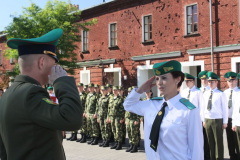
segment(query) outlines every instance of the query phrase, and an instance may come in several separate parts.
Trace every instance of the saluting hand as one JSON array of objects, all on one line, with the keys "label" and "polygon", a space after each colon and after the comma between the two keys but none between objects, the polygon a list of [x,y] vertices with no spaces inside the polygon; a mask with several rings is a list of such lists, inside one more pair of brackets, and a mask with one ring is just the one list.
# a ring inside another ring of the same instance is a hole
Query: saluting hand
[{"label": "saluting hand", "polygon": [[137,89],[137,92],[141,94],[141,93],[150,91],[152,87],[153,87],[157,84],[155,82],[153,85],[154,79],[155,81],[155,76],[152,77],[143,84]]},{"label": "saluting hand", "polygon": [[52,85],[53,85],[54,81],[59,78],[61,77],[68,76],[67,73],[61,66],[57,65],[55,66],[53,66],[51,70],[51,74],[49,75],[48,76],[49,80],[49,84]]}]

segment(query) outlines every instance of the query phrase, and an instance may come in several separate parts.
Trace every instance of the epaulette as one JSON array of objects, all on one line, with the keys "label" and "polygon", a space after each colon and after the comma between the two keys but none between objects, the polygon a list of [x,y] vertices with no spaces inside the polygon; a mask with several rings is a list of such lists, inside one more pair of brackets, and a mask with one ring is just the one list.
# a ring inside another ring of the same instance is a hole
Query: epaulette
[{"label": "epaulette", "polygon": [[237,88],[240,89],[240,87]]},{"label": "epaulette", "polygon": [[190,101],[184,98],[181,98],[179,101],[189,109],[191,110],[195,108],[196,108]]},{"label": "epaulette", "polygon": [[219,91],[224,92],[222,90],[218,89]]},{"label": "epaulette", "polygon": [[151,98],[151,100],[163,100],[163,97],[153,97],[155,98]]}]

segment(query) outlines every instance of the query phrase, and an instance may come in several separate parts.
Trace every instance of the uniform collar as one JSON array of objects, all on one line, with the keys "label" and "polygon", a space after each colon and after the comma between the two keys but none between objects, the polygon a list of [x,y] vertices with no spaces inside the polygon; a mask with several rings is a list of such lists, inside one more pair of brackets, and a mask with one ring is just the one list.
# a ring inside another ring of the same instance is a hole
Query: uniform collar
[{"label": "uniform collar", "polygon": [[[238,89],[237,85],[235,88],[232,89],[235,91],[239,90]],[[230,87],[229,89],[231,90]]]},{"label": "uniform collar", "polygon": [[163,96],[163,104],[165,101],[168,105],[169,109],[172,109],[175,105],[177,103],[177,101],[178,103],[181,98],[180,94],[179,93],[174,97],[172,98],[167,101],[166,101]]},{"label": "uniform collar", "polygon": [[191,88],[187,88],[191,91],[195,90],[196,86],[195,85],[190,89]]},{"label": "uniform collar", "polygon": [[36,80],[29,76],[25,75],[20,75],[16,76],[16,77],[14,81],[15,82],[22,82],[29,83],[37,85],[41,87],[41,84]]},{"label": "uniform collar", "polygon": [[210,88],[210,91],[216,92],[218,89],[217,87],[212,90]]}]

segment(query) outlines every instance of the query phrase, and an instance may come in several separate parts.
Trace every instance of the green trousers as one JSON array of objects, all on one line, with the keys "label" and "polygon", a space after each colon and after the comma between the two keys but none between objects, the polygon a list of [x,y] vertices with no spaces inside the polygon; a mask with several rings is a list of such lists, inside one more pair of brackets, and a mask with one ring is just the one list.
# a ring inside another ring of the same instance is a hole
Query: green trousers
[{"label": "green trousers", "polygon": [[134,145],[138,145],[140,137],[139,136],[140,125],[139,124],[137,125],[133,124],[138,120],[131,120],[127,119],[127,128],[129,140],[129,144],[130,143]]},{"label": "green trousers", "polygon": [[87,130],[89,133],[91,137],[98,137],[99,135],[99,129],[97,121],[97,118],[93,118],[93,115],[95,114],[89,114],[88,112],[87,117]]},{"label": "green trousers", "polygon": [[[240,146],[240,126],[237,126],[236,129],[236,133],[238,146]],[[240,147],[238,147],[239,151],[238,151],[240,154]],[[240,156],[238,154],[238,159],[240,159]]]},{"label": "green trousers", "polygon": [[222,160],[224,159],[224,155],[223,138],[223,128],[222,130],[223,123],[223,119],[205,119],[205,127],[209,143],[210,150],[210,154],[211,160]]},{"label": "green trousers", "polygon": [[99,123],[102,136],[102,138],[106,140],[110,140],[111,134],[111,126],[109,122],[107,125],[106,121],[106,117],[99,117]]},{"label": "green trousers", "polygon": [[114,135],[115,140],[119,142],[122,142],[123,132],[122,126],[124,126],[120,123],[120,119],[121,120],[123,119],[119,117],[116,117],[110,116],[111,124],[111,128]]},{"label": "green trousers", "polygon": [[83,117],[83,124],[80,130],[80,133],[83,134],[87,134],[87,118],[85,117]]}]

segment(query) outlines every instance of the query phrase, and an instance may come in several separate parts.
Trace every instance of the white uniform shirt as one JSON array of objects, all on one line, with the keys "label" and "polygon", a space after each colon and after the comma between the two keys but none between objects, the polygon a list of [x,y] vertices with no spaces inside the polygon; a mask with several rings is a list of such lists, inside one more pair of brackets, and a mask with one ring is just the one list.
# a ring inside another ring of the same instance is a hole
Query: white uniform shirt
[{"label": "white uniform shirt", "polygon": [[205,105],[205,118],[210,119],[223,119],[223,123],[227,124],[228,122],[228,105],[227,98],[224,92],[223,92],[216,87],[217,88],[213,89],[212,102],[211,110],[209,112],[207,109],[209,99],[211,92],[211,90],[209,90],[204,93]]},{"label": "white uniform shirt", "polygon": [[[236,88],[233,88],[232,97],[232,106],[229,110],[229,106],[228,109],[228,117],[231,118],[232,118],[233,110],[233,108],[237,106],[238,104],[239,106],[239,101],[238,99],[240,98],[238,93],[240,93],[240,89],[238,87],[234,87]],[[230,88],[224,91],[224,93],[226,94],[227,102],[227,106],[228,104],[229,99],[231,91],[231,90]]]},{"label": "white uniform shirt", "polygon": [[[240,98],[238,98],[237,105],[235,105],[233,109],[232,120],[232,126],[240,126]],[[240,97],[240,92],[238,92],[236,96],[239,97]]]},{"label": "white uniform shirt", "polygon": [[146,155],[148,160],[203,160],[203,140],[202,125],[200,117],[199,112],[196,108],[192,110],[189,109],[179,101],[182,97],[179,94],[167,101],[168,106],[165,108],[165,112],[160,129],[157,151],[156,153],[151,147],[150,149],[150,134],[153,123],[157,114],[160,110],[165,100],[157,100],[139,101],[141,94],[137,93],[134,88],[129,95],[128,95],[123,104],[126,111],[132,112],[141,116],[144,116],[144,133],[145,149]]},{"label": "white uniform shirt", "polygon": [[210,90],[210,87],[208,86],[204,87],[202,87],[199,89],[203,92],[205,88],[205,92],[204,93],[209,90]]},{"label": "white uniform shirt", "polygon": [[194,85],[191,89],[189,88],[187,88],[182,91],[181,92],[181,96],[187,99],[187,98],[189,94],[189,90],[190,90],[190,94],[189,101],[196,106],[199,110],[200,116],[203,122],[204,116],[204,100],[202,91]]}]

